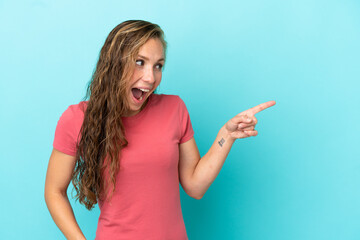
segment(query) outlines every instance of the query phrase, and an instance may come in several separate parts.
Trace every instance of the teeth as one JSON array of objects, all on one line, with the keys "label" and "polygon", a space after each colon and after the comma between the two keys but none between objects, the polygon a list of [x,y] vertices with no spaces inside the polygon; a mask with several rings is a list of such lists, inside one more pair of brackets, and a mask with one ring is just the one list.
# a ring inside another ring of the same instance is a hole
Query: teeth
[{"label": "teeth", "polygon": [[141,101],[143,99],[142,95],[139,100]]},{"label": "teeth", "polygon": [[145,89],[139,88],[141,91],[145,92],[149,92],[150,90],[149,89]]}]

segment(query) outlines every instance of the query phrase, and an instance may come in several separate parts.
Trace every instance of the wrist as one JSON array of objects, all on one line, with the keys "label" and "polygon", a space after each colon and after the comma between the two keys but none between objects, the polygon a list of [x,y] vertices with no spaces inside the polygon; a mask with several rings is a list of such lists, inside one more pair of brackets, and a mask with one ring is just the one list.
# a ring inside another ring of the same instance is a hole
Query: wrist
[{"label": "wrist", "polygon": [[236,138],[235,139],[226,127],[226,125],[224,125],[220,130],[220,139],[223,138],[224,140],[225,141],[231,143],[231,144],[235,142]]}]

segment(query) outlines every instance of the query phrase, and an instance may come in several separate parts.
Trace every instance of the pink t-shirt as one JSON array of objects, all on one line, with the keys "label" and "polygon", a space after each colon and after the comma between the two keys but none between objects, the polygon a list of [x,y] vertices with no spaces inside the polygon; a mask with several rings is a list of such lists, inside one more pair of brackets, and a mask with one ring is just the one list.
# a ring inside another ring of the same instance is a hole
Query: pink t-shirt
[{"label": "pink t-shirt", "polygon": [[[159,240],[163,239],[180,240],[188,239],[185,228],[180,203],[178,166],[179,156],[179,144],[190,140],[194,134],[188,112],[184,103],[180,97],[175,95],[152,94],[145,108],[137,115],[122,118],[125,129],[125,135],[128,141],[128,146],[121,151],[120,170],[116,178],[116,189],[110,202],[99,202],[100,214],[96,235],[96,240],[137,239]],[[82,107],[86,108],[87,102],[83,101],[78,104],[70,105],[60,118],[57,125],[53,144],[54,148],[69,155],[76,156],[76,143],[83,120],[84,114]]]}]

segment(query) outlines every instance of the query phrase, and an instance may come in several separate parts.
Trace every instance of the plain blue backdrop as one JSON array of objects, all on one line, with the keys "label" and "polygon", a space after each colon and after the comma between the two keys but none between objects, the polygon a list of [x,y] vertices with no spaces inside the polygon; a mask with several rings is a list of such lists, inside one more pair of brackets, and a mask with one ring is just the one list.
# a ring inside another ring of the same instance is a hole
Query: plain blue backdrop
[{"label": "plain blue backdrop", "polygon": [[[179,95],[187,105],[195,132],[195,136],[201,155],[205,154],[213,142],[221,126],[238,113],[266,101],[277,100],[277,105],[258,114],[257,137],[237,140],[232,149],[218,177],[201,200],[192,199],[181,190],[181,201],[185,224],[190,239],[293,240],[360,240],[360,126],[360,83],[360,2],[356,0],[317,0],[191,1],[100,1],[38,0],[20,1],[0,0],[0,86],[1,92],[0,117],[0,182],[1,196],[0,239],[64,239],[48,212],[44,199],[44,183],[56,125],[61,114],[69,105],[78,103],[82,98],[95,66],[99,52],[108,33],[120,22],[130,19],[143,19],[159,24],[165,32],[169,46],[167,60],[159,93]],[[71,199],[77,220],[87,239],[94,239],[99,213],[98,207],[89,212],[83,206]]]}]

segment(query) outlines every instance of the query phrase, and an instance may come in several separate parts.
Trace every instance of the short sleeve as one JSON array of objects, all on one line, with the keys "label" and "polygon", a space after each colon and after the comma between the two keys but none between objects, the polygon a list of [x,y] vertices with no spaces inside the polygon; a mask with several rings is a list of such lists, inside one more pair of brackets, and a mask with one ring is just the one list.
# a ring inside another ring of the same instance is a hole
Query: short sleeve
[{"label": "short sleeve", "polygon": [[53,144],[53,147],[58,150],[64,153],[73,156],[77,155],[76,154],[76,144],[77,134],[75,124],[75,116],[72,105],[71,107],[70,105],[63,113],[60,117],[57,123]]},{"label": "short sleeve", "polygon": [[183,143],[189,140],[194,136],[194,132],[192,126],[189,114],[185,104],[183,100],[179,97],[179,109],[180,121],[181,135],[179,143]]}]

